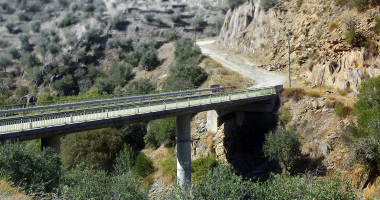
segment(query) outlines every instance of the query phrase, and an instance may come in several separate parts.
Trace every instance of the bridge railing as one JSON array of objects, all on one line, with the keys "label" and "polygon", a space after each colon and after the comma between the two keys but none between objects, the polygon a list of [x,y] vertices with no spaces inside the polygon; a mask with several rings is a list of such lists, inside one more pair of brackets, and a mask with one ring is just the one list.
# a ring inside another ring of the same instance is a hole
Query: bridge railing
[{"label": "bridge railing", "polygon": [[51,126],[60,126],[73,123],[82,123],[87,121],[100,120],[108,118],[114,118],[124,116],[133,115],[170,110],[188,107],[231,101],[250,98],[267,95],[276,94],[276,87],[270,87],[268,88],[263,88],[251,90],[243,90],[224,93],[217,93],[201,94],[184,97],[178,97],[171,99],[167,99],[163,100],[157,99],[149,101],[129,103],[118,105],[111,105],[82,110],[76,110],[69,113],[55,112],[47,116],[43,115],[34,115],[5,119],[3,118],[0,122],[0,132],[5,132],[20,131],[29,129],[40,128]]}]

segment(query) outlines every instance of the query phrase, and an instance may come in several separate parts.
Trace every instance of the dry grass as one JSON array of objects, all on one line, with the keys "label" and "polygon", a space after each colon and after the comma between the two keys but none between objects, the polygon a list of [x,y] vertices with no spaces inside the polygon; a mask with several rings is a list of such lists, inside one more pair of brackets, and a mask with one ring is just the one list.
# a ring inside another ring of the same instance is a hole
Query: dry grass
[{"label": "dry grass", "polygon": [[322,90],[318,89],[312,89],[314,90],[310,90],[306,92],[306,95],[310,97],[318,98],[322,96]]},{"label": "dry grass", "polygon": [[20,192],[14,187],[13,187],[8,183],[4,180],[0,180],[0,199],[5,200],[27,200],[31,199],[31,198],[25,195]]},{"label": "dry grass", "polygon": [[352,90],[351,88],[346,88],[344,89],[337,89],[338,94],[342,96],[344,96],[353,91]]},{"label": "dry grass", "polygon": [[291,98],[295,101],[297,101],[303,97],[305,93],[305,91],[303,89],[299,88],[287,88],[279,95],[282,97],[287,99]]},{"label": "dry grass", "polygon": [[333,99],[330,98],[326,100],[325,107],[328,108],[334,108],[336,105],[336,101]]},{"label": "dry grass", "polygon": [[214,145],[214,141],[213,139],[215,135],[215,133],[213,133],[209,131],[208,131],[205,136],[207,142],[208,148],[208,149],[211,153],[215,153]]},{"label": "dry grass", "polygon": [[218,70],[221,74],[225,76],[226,75],[230,75],[231,71],[226,68],[222,68]]}]

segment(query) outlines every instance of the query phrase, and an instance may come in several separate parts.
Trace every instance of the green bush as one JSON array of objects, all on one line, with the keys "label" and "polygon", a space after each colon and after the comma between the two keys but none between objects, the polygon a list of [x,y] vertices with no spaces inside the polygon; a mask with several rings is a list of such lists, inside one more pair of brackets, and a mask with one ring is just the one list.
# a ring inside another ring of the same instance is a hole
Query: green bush
[{"label": "green bush", "polygon": [[64,17],[57,25],[58,28],[62,28],[73,25],[76,23],[76,20],[72,18],[66,17]]},{"label": "green bush", "polygon": [[75,95],[76,93],[76,86],[74,81],[72,75],[69,74],[69,75],[64,76],[62,79],[54,81],[52,85],[51,84],[52,89],[58,92],[58,94],[66,96],[69,95]]},{"label": "green bush", "polygon": [[33,31],[34,33],[38,33],[40,30],[41,26],[40,21],[36,20],[34,21],[29,22],[28,27],[29,25],[29,29]]},{"label": "green bush", "polygon": [[108,39],[106,44],[108,48],[113,49],[120,47],[121,43],[120,37],[117,33],[116,35],[112,35],[114,36],[110,39]]},{"label": "green bush", "polygon": [[165,34],[165,39],[168,41],[173,41],[177,39],[178,38],[177,34],[173,31],[170,31]]},{"label": "green bush", "polygon": [[16,27],[15,23],[11,21],[7,21],[4,26],[6,27],[9,33],[13,33],[15,27]]},{"label": "green bush", "polygon": [[143,69],[147,71],[151,71],[155,69],[158,66],[159,62],[158,57],[158,53],[156,49],[151,48],[149,49],[143,53],[141,58],[139,64],[142,68]]},{"label": "green bush", "polygon": [[132,147],[128,144],[124,144],[123,148],[118,154],[116,158],[116,163],[115,161],[114,167],[116,171],[118,174],[122,174],[127,172],[131,172],[133,170],[133,166],[135,162],[135,160],[134,153]]},{"label": "green bush", "polygon": [[127,86],[126,91],[128,93],[136,95],[144,94],[148,94],[150,92],[155,90],[156,89],[156,85],[153,83],[147,78],[140,78],[138,79],[133,81]]},{"label": "green bush", "polygon": [[92,4],[89,4],[83,7],[82,10],[82,11],[87,12],[94,12],[95,10],[95,5],[91,3]]},{"label": "green bush", "polygon": [[262,9],[266,12],[275,5],[277,4],[278,0],[263,0],[262,2],[261,0],[261,5]]},{"label": "green bush", "polygon": [[186,37],[182,37],[184,38],[178,39],[175,43],[175,48],[174,55],[176,60],[182,62],[183,62],[190,58],[198,56],[201,54],[201,51],[199,46],[194,46],[194,41],[191,39]]},{"label": "green bush", "polygon": [[154,170],[153,161],[142,152],[140,152],[136,158],[135,162],[134,169],[138,175],[145,178],[146,177],[150,174],[154,172]]},{"label": "green bush", "polygon": [[153,40],[152,40],[144,38],[140,40],[138,44],[134,47],[135,51],[126,57],[126,61],[132,65],[134,67],[136,67],[140,65],[143,69],[148,70],[154,69],[159,63],[158,61],[157,52],[155,49],[157,48],[157,43]]},{"label": "green bush", "polygon": [[21,54],[20,53],[16,48],[12,46],[12,47],[7,48],[6,51],[12,58],[12,59],[16,59],[20,58]]},{"label": "green bush", "polygon": [[49,43],[51,44],[48,44],[47,49],[50,54],[54,55],[58,54],[60,50],[57,44],[53,43]]},{"label": "green bush", "polygon": [[345,104],[339,101],[338,103],[337,101],[337,104],[333,111],[334,114],[339,117],[344,118],[349,114],[349,109],[346,105],[345,107]]},{"label": "green bush", "polygon": [[80,165],[74,169],[70,172],[65,174],[65,175],[62,179],[62,185],[65,186],[60,189],[61,197],[62,199],[66,198],[71,199],[139,199],[146,200],[148,199],[148,195],[145,191],[139,188],[143,185],[142,180],[135,176],[133,173],[129,172],[118,175],[108,175],[107,171],[99,170],[95,170],[90,168],[83,165]]},{"label": "green bush", "polygon": [[0,176],[6,179],[14,185],[12,186],[17,186],[24,191],[31,194],[52,192],[54,188],[58,186],[61,173],[60,158],[51,148],[45,148],[41,151],[37,144],[32,142],[17,142],[13,143],[6,143],[0,146]]},{"label": "green bush", "polygon": [[120,87],[124,87],[128,82],[134,78],[135,74],[135,73],[132,72],[133,68],[132,66],[124,64],[124,63],[113,64],[109,72],[111,79],[117,83]]},{"label": "green bush", "polygon": [[191,170],[193,180],[202,181],[204,176],[206,175],[208,171],[217,166],[218,164],[217,160],[213,157],[212,156],[208,156],[206,157],[202,157],[191,161]]},{"label": "green bush", "polygon": [[39,67],[35,67],[33,68],[28,68],[26,71],[26,77],[30,82],[31,85],[35,86],[39,86],[42,82],[42,71]]},{"label": "green bush", "polygon": [[281,107],[278,113],[278,121],[281,126],[284,127],[291,121],[292,117],[290,112],[288,108],[286,107]]},{"label": "green bush", "polygon": [[144,19],[148,22],[153,22],[154,20],[154,16],[152,14],[148,13],[146,14],[144,14]]},{"label": "green bush", "polygon": [[96,78],[95,84],[94,82],[93,88],[98,88],[101,93],[106,92],[107,94],[111,94],[117,85],[117,83],[113,80],[109,78],[103,77],[105,78],[101,77],[97,79]]},{"label": "green bush", "polygon": [[25,53],[21,56],[20,63],[21,61],[21,66],[25,68],[29,68],[37,66],[40,64],[40,60],[37,57],[35,52],[31,53]]},{"label": "green bush", "polygon": [[376,16],[375,19],[375,28],[374,26],[373,31],[376,33],[374,34],[379,34],[380,32],[380,17]]},{"label": "green bush", "polygon": [[123,20],[123,14],[121,13],[117,13],[116,15],[112,16],[111,20],[110,18],[110,23],[112,27],[116,29],[121,27],[120,26],[120,25]]},{"label": "green bush", "polygon": [[43,94],[39,96],[37,101],[38,105],[51,105],[55,103],[58,99],[59,98],[55,95],[50,93],[43,93]]},{"label": "green bush", "polygon": [[96,130],[73,133],[68,135],[62,140],[61,149],[61,154],[62,162],[65,167],[71,168],[80,163],[84,162],[86,166],[96,165],[95,168],[109,171],[112,169],[112,165],[115,160],[117,153],[123,148],[122,134],[115,129],[111,128],[107,128],[105,129],[100,129]]},{"label": "green bush", "polygon": [[18,36],[17,36],[21,43],[21,49],[25,51],[29,51],[31,49],[30,47],[29,38],[30,40],[30,35],[26,33],[19,33]]},{"label": "green bush", "polygon": [[142,149],[145,145],[144,141],[144,137],[147,133],[147,123],[145,122],[138,122],[140,123],[135,123],[127,125],[122,126],[120,130],[123,135],[123,141],[128,144],[132,145],[133,149],[138,150]]},{"label": "green bush", "polygon": [[4,72],[6,72],[6,68],[12,65],[13,63],[9,56],[7,55],[1,54],[0,57],[0,69],[4,69]]},{"label": "green bush", "polygon": [[19,20],[22,21],[28,20],[28,18],[26,14],[26,11],[24,10],[19,10],[15,12],[15,15],[17,15]]},{"label": "green bush", "polygon": [[79,91],[83,93],[84,92],[85,92],[89,91],[92,86],[93,86],[92,81],[87,78],[83,78],[85,79],[82,79],[78,81],[78,85]]},{"label": "green bush", "polygon": [[345,23],[347,27],[347,32],[345,32],[345,39],[346,43],[351,44],[355,46],[362,46],[366,43],[361,33],[357,31],[357,23],[355,19],[349,18],[345,20]]},{"label": "green bush", "polygon": [[98,38],[98,30],[96,28],[92,27],[90,28],[83,34],[82,38],[83,38],[88,42],[86,43],[90,43],[94,41]]},{"label": "green bush", "polygon": [[159,147],[160,145],[171,146],[175,143],[176,131],[176,118],[174,117],[169,117],[171,118],[167,118],[150,121],[148,125],[148,131],[146,135],[144,136],[144,140],[147,147]]},{"label": "green bush", "polygon": [[282,165],[284,170],[289,171],[290,167],[293,171],[295,165],[301,155],[301,144],[299,135],[292,129],[290,130],[278,130],[274,133],[272,132],[268,133],[265,137],[265,141],[263,146],[263,150],[266,157],[268,157],[272,160],[278,160]]},{"label": "green bush", "polygon": [[20,98],[23,97],[29,93],[29,87],[25,86],[22,86],[18,87],[15,91],[15,93],[16,97]]},{"label": "green bush", "polygon": [[204,29],[203,34],[206,35],[208,37],[213,37],[214,35],[213,31],[213,27],[212,26],[208,26]]},{"label": "green bush", "polygon": [[181,22],[181,15],[179,14],[173,14],[173,16],[172,14],[170,18],[172,22],[177,23]]},{"label": "green bush", "polygon": [[357,8],[358,11],[361,12],[362,12],[368,9],[370,4],[370,0],[352,0],[354,7]]},{"label": "green bush", "polygon": [[58,55],[60,56],[58,56],[60,61],[65,65],[69,65],[71,57],[71,56],[70,54],[66,52],[63,52]]},{"label": "green bush", "polygon": [[173,179],[176,177],[177,173],[177,158],[176,153],[174,148],[169,148],[168,151],[167,155],[166,155],[164,160],[160,161],[159,162],[160,166],[161,166],[163,171],[165,174],[166,175],[172,177]]}]

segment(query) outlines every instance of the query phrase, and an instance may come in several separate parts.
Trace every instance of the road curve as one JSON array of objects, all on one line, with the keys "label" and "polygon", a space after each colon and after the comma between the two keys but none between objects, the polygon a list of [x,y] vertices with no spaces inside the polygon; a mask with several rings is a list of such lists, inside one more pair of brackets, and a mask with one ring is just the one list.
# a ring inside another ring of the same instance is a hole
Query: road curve
[{"label": "road curve", "polygon": [[215,42],[215,40],[210,40],[206,41],[200,41],[196,43],[199,45],[204,55],[208,55],[215,60],[221,63],[223,66],[228,68],[239,73],[243,76],[247,77],[254,80],[255,84],[248,89],[257,88],[271,86],[280,85],[285,83],[286,79],[285,75],[275,72],[270,72],[256,67],[255,64],[249,62],[243,59],[229,53],[207,47],[207,45]]}]

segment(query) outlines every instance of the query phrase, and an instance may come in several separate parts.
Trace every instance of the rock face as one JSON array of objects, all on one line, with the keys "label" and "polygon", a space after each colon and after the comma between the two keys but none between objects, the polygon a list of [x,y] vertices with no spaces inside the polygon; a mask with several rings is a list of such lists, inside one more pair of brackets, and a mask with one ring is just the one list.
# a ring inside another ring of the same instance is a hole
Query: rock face
[{"label": "rock face", "polygon": [[[261,0],[249,0],[244,4],[227,12],[224,24],[217,41],[219,45],[232,50],[238,50],[250,55],[252,59],[258,66],[268,70],[284,70],[288,60],[288,40],[287,35],[288,29],[290,34],[290,55],[292,62],[291,67],[295,69],[295,74],[317,85],[331,85],[340,89],[350,88],[356,92],[361,82],[367,78],[380,75],[379,69],[380,61],[377,57],[379,51],[380,41],[379,37],[373,33],[372,29],[375,25],[374,18],[380,13],[375,9],[370,9],[363,13],[357,13],[355,9],[346,11],[348,8],[337,5],[333,2],[328,4],[317,0],[304,1],[302,5],[297,4],[297,0],[281,1],[266,12],[262,10],[260,4]],[[345,38],[346,26],[344,20],[353,16],[358,22],[357,28],[367,40],[367,44],[362,47],[355,47],[346,43]],[[332,27],[332,23],[336,23],[336,27]]]}]

